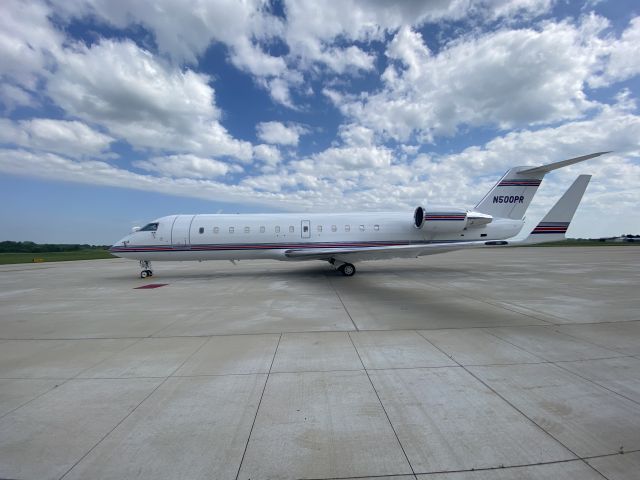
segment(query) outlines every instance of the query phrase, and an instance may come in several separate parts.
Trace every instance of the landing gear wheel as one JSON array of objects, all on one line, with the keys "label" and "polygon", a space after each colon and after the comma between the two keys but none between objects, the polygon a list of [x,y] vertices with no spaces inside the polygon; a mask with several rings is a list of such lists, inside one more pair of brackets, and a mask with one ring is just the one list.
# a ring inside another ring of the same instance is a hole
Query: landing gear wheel
[{"label": "landing gear wheel", "polygon": [[352,276],[356,273],[356,269],[354,265],[349,263],[344,263],[339,269],[343,275],[348,277]]},{"label": "landing gear wheel", "polygon": [[142,270],[140,274],[140,278],[144,279],[145,278],[149,276],[149,277],[153,275],[153,273],[151,269],[151,262],[149,261],[144,260],[140,260],[140,266]]}]

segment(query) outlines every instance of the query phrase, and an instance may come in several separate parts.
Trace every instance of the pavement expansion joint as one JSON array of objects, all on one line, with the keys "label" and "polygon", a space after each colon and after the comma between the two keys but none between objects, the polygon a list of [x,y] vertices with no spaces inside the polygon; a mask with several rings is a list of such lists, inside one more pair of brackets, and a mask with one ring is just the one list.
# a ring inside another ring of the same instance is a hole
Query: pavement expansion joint
[{"label": "pavement expansion joint", "polygon": [[[471,295],[467,293],[463,293],[458,290],[458,294],[463,297],[490,305],[535,319],[535,320],[544,322],[544,324],[553,324],[543,319],[539,318],[534,314],[541,314],[545,316],[554,316],[552,315],[542,314],[542,312],[538,312],[527,308],[527,310],[531,310],[532,313],[528,314],[520,311],[523,307],[519,307],[506,301],[497,302],[492,300],[489,298],[478,295]],[[447,289],[441,284],[429,282],[423,282],[433,288],[443,290]],[[417,280],[412,279],[415,283],[422,284],[424,283]],[[446,281],[444,283],[451,287],[451,283]],[[511,308],[507,308],[508,304]],[[564,320],[560,317],[555,317]]]},{"label": "pavement expansion joint", "polygon": [[350,476],[332,477],[305,477],[305,480],[351,480],[400,477],[416,476],[419,475],[424,476],[449,474],[496,471],[522,469],[521,468],[560,464],[573,463],[587,463],[584,461],[594,459],[621,456],[640,452],[640,450],[632,450],[624,453],[614,453],[598,455],[594,455],[586,457],[579,457],[571,459],[544,462],[540,462],[511,465],[501,465],[493,467],[484,467],[453,470],[421,471],[417,471],[413,474],[407,474],[405,473],[382,475]]},{"label": "pavement expansion joint", "polygon": [[269,370],[266,376],[265,380],[257,407],[255,413],[246,443],[243,452],[242,457],[239,463],[237,472],[235,478],[238,480],[251,438],[260,409],[264,395],[271,372],[282,338],[282,333],[279,337],[270,363]]},{"label": "pavement expansion joint", "polygon": [[410,460],[394,426],[375,386],[368,372],[356,345],[350,333],[348,335],[352,345],[355,350],[359,360],[362,365],[365,372],[370,385],[373,390],[380,405],[393,432],[407,462],[414,476],[415,476],[415,471],[413,466]]},{"label": "pavement expansion joint", "polygon": [[335,286],[327,275],[324,276],[327,278],[328,283],[333,290],[335,294],[339,300],[345,312],[349,318],[355,330],[355,331],[359,331],[359,329],[352,316],[345,304],[339,292],[335,287]]},{"label": "pavement expansion joint", "polygon": [[[343,333],[356,330],[338,330],[334,329],[312,330],[297,330],[242,332],[199,334],[169,335],[158,335],[158,332],[142,336],[131,335],[123,336],[94,336],[72,337],[41,337],[37,336],[25,337],[0,337],[0,341],[46,341],[67,340],[71,341],[90,340],[114,340],[155,338],[159,339],[170,338],[199,338],[241,336],[274,335],[283,334],[312,333]],[[418,328],[386,328],[382,329],[358,328],[357,332],[394,332],[411,331],[474,330],[484,330],[508,327],[502,324],[482,325],[430,327],[426,326]],[[527,324],[507,325],[511,329],[519,329],[531,327],[553,327],[601,325],[625,325],[640,322],[640,320],[618,320],[616,321],[607,321],[587,322],[545,325],[541,324]],[[165,330],[169,326],[163,326],[161,330]],[[180,323],[181,320],[177,320],[173,323]],[[583,342],[587,340],[578,339]],[[566,335],[571,335],[561,332]]]},{"label": "pavement expansion joint", "polygon": [[[114,431],[128,418],[150,397],[161,387],[162,387],[171,376],[167,376],[156,386],[132,409],[123,417],[87,451],[60,477],[60,480],[64,479],[76,466],[94,450]],[[172,373],[174,373],[202,348],[206,342],[202,342],[202,344],[189,355]]]},{"label": "pavement expansion joint", "polygon": [[[591,378],[589,378],[574,371],[568,369],[563,366],[562,363],[574,363],[580,361],[576,361],[572,362],[557,362],[553,364],[562,369],[568,373],[577,376],[583,380],[591,383],[602,389],[603,389],[615,395],[637,404],[640,405],[640,401],[637,400],[620,392],[606,386],[599,382],[598,382]],[[608,360],[599,358],[593,360]],[[630,358],[628,357],[613,357],[616,358]]]},{"label": "pavement expansion joint", "polygon": [[[456,363],[466,371],[470,375],[505,402],[531,423],[563,447],[577,459],[580,458],[578,454],[550,433],[523,411],[506,398],[494,389],[494,388],[471,371],[465,366],[456,361]],[[437,349],[442,351],[443,350],[425,337],[423,337]]]}]

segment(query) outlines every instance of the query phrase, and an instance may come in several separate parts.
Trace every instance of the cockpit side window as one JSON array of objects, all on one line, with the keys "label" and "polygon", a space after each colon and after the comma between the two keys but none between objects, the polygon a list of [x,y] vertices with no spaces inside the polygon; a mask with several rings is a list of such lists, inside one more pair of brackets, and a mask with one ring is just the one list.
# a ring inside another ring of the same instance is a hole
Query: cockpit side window
[{"label": "cockpit side window", "polygon": [[159,223],[150,223],[139,230],[141,231],[153,231],[153,232],[157,231]]}]

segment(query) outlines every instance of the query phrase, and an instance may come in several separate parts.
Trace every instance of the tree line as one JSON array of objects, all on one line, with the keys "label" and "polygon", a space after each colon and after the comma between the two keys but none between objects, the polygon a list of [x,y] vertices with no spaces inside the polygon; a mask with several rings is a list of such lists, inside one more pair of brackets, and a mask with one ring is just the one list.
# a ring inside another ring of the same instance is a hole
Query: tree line
[{"label": "tree line", "polygon": [[39,244],[28,241],[21,242],[11,241],[2,241],[0,244],[0,253],[36,253],[59,252],[70,252],[84,250],[105,250],[109,248],[109,245],[70,244]]}]

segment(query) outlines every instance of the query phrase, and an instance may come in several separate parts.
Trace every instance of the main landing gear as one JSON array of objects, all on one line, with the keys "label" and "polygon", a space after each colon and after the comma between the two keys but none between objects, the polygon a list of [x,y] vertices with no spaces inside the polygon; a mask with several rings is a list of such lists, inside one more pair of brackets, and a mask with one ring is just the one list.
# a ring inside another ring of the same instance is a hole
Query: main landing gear
[{"label": "main landing gear", "polygon": [[342,264],[338,269],[343,275],[348,277],[353,276],[356,272],[356,268],[353,264],[349,263]]},{"label": "main landing gear", "polygon": [[[353,264],[349,263],[341,263],[340,265],[335,268],[343,274],[343,275],[348,277],[353,276],[356,272],[356,268]],[[336,262],[337,261],[333,258],[329,260],[329,263],[335,266]]]},{"label": "main landing gear", "polygon": [[140,274],[140,278],[144,279],[144,278],[152,276],[153,274],[151,267],[151,262],[149,261],[144,260],[140,260],[140,266],[142,270]]}]

